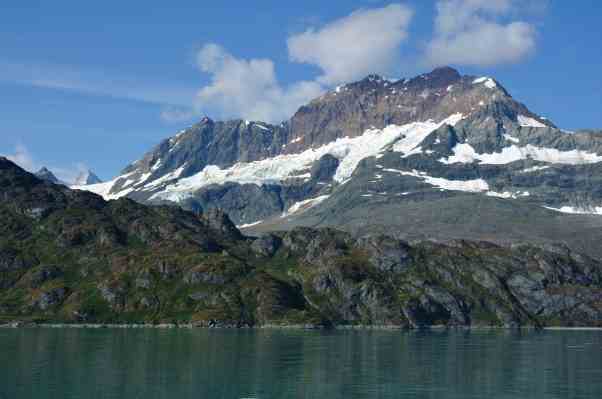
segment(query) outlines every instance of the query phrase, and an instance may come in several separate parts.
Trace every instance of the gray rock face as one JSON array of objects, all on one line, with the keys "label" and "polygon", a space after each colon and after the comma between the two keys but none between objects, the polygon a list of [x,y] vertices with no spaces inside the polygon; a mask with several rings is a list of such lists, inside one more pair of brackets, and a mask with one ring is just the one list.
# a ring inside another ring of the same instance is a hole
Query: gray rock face
[{"label": "gray rock face", "polygon": [[43,166],[40,170],[35,173],[35,176],[41,179],[54,184],[59,184],[59,180],[56,177],[50,170]]},{"label": "gray rock face", "polygon": [[389,272],[400,272],[410,259],[409,250],[409,246],[405,243],[388,236],[370,236],[359,239],[356,243],[356,247],[368,252],[370,261],[377,269]]},{"label": "gray rock face", "polygon": [[171,138],[163,141],[140,160],[128,166],[122,171],[122,175],[129,176],[118,181],[111,191],[118,192],[123,188],[127,180],[135,180],[144,175],[151,174],[143,181],[147,183],[167,175],[177,170],[182,170],[177,177],[186,177],[201,171],[206,165],[215,165],[221,167],[230,166],[237,162],[250,162],[278,155],[287,141],[288,131],[285,126],[276,126],[265,123],[236,120],[224,122],[217,122],[206,117],[198,123],[183,131]]},{"label": "gray rock face", "polygon": [[205,219],[207,220],[209,227],[217,231],[222,233],[225,237],[229,237],[233,239],[241,239],[242,235],[230,219],[226,213],[221,210],[217,208],[211,208],[204,213]]},{"label": "gray rock face", "polygon": [[306,228],[296,228],[284,235],[283,242],[284,247],[295,254],[303,254],[305,261],[310,264],[324,265],[337,256],[341,256],[350,245],[352,240],[348,234],[332,229],[315,230]]},{"label": "gray rock face", "polygon": [[311,172],[311,179],[318,182],[327,182],[331,181],[340,163],[338,159],[330,154],[326,154],[320,158],[317,162],[312,165]]}]

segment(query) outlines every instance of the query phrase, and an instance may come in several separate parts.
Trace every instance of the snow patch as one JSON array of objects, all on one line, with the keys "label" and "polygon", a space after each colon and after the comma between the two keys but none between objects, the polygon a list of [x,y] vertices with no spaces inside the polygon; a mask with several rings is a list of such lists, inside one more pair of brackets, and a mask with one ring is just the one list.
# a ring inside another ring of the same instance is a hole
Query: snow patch
[{"label": "snow patch", "polygon": [[524,169],[519,173],[529,173],[538,171],[548,169],[551,167],[549,166],[535,166],[533,167]]},{"label": "snow patch", "polygon": [[120,176],[112,180],[106,182],[88,185],[80,186],[72,186],[71,189],[92,192],[103,197],[106,200],[111,200],[120,198],[130,193],[135,188],[124,189],[117,193],[109,194],[115,183],[124,177]]},{"label": "snow patch", "polygon": [[295,179],[304,179],[306,180],[311,178],[311,174],[309,173],[302,173],[304,174],[294,175],[293,175],[288,178]]},{"label": "snow patch", "polygon": [[405,157],[409,156],[413,154],[422,152],[421,148],[417,147],[434,131],[445,124],[452,126],[454,126],[465,117],[460,113],[456,113],[438,123],[433,123],[432,121],[424,122],[420,122],[402,126],[399,132],[401,138],[393,145],[393,151],[403,153]]},{"label": "snow patch", "polygon": [[542,128],[549,127],[533,118],[526,116],[522,115],[518,115],[517,120],[520,126],[523,127],[527,127]]},{"label": "snow patch", "polygon": [[552,210],[563,213],[574,214],[585,214],[602,215],[602,206],[598,207],[593,207],[588,209],[576,207],[568,206],[563,206],[559,208],[550,207],[545,205],[544,208]]},{"label": "snow patch", "polygon": [[156,162],[151,168],[152,171],[155,171],[160,168],[162,161],[161,159],[158,159]]},{"label": "snow patch", "polygon": [[496,87],[497,87],[497,85],[494,80],[488,77],[482,77],[475,79],[473,82],[473,84],[479,84],[484,83],[486,87],[492,89]]},{"label": "snow patch", "polygon": [[258,123],[254,123],[254,126],[258,127],[260,129],[267,131],[271,131],[271,129],[265,126]]},{"label": "snow patch", "polygon": [[519,139],[512,136],[508,134],[504,134],[503,136],[505,139],[514,143],[519,143],[520,141]]},{"label": "snow patch", "polygon": [[526,197],[530,196],[530,192],[526,191],[521,191],[513,193],[508,191],[504,192],[501,193],[492,191],[488,191],[485,195],[492,197],[496,197],[506,199],[516,199],[520,197]]},{"label": "snow patch", "polygon": [[514,145],[508,147],[504,147],[501,152],[480,154],[476,152],[470,144],[466,143],[462,143],[456,145],[453,149],[454,155],[447,158],[442,158],[438,161],[445,164],[462,163],[472,163],[479,160],[483,164],[492,164],[499,165],[506,164],[520,160],[531,159],[537,161],[556,164],[566,164],[573,165],[588,164],[602,162],[602,156],[584,151],[579,150],[561,151],[551,148],[545,148],[529,145],[522,147]]},{"label": "snow patch", "polygon": [[422,180],[428,184],[444,190],[454,191],[475,192],[489,191],[489,186],[486,181],[482,179],[466,180],[451,180],[443,178],[437,178],[426,175],[426,173],[413,170],[411,172],[394,169],[383,169],[383,171],[394,173],[398,173],[402,175],[415,177]]},{"label": "snow patch", "polygon": [[166,182],[172,180],[177,179],[182,173],[184,171],[185,165],[182,165],[181,167],[149,183],[144,186],[144,189],[151,189],[157,187]]},{"label": "snow patch", "polygon": [[319,204],[327,199],[331,195],[323,195],[317,197],[304,200],[296,203],[289,207],[287,211],[281,217],[286,217],[295,214],[301,213]]},{"label": "snow patch", "polygon": [[242,229],[251,227],[259,224],[263,222],[263,220],[260,220],[258,221],[246,224],[239,225],[235,226],[239,229]]}]

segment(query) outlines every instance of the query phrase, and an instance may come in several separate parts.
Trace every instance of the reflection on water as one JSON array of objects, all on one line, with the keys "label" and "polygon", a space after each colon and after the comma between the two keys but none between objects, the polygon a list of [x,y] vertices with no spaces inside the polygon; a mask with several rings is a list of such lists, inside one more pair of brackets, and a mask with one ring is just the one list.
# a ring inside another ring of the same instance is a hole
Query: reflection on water
[{"label": "reflection on water", "polygon": [[602,398],[602,332],[596,331],[439,331],[435,332],[355,331],[314,332],[279,330],[134,330],[25,329],[0,331],[0,392],[7,398],[326,398],[564,398]]}]

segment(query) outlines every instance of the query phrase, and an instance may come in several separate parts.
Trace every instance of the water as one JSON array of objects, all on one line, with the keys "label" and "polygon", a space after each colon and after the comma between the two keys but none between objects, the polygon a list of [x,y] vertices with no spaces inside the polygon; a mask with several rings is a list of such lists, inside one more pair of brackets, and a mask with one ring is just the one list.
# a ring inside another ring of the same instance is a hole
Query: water
[{"label": "water", "polygon": [[0,330],[0,399],[25,398],[204,398],[565,398],[602,398],[602,331],[549,331],[543,332],[479,331],[444,332],[356,331],[315,332],[279,330],[129,330],[113,329],[91,330],[67,329]]}]

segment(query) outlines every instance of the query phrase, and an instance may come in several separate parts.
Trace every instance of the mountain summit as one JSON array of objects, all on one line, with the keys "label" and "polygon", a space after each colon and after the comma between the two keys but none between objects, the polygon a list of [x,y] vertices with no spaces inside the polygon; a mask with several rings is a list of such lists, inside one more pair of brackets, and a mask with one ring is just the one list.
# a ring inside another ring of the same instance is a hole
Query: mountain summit
[{"label": "mountain summit", "polygon": [[73,186],[82,186],[95,184],[102,183],[102,180],[95,175],[92,171],[88,169],[88,170],[81,172],[78,176],[74,182]]},{"label": "mountain summit", "polygon": [[[214,121],[207,118],[165,140],[108,182],[88,187],[108,199],[126,196],[148,204],[177,204],[187,209],[200,210],[218,207],[224,209],[237,224],[257,231],[290,228],[299,225],[340,227],[353,232],[394,232],[402,237],[465,238],[510,242],[527,239],[538,241],[572,241],[574,233],[585,226],[598,226],[602,212],[602,193],[597,189],[602,183],[602,134],[595,131],[567,133],[517,100],[493,77],[462,75],[452,67],[442,67],[410,79],[389,80],[377,75],[370,75],[359,81],[339,86],[299,108],[290,120],[278,125],[246,120]],[[581,242],[584,251],[591,245]],[[514,221],[516,214],[524,216]]]},{"label": "mountain summit", "polygon": [[50,183],[59,184],[59,180],[58,179],[50,170],[45,167],[43,167],[35,173],[35,176],[43,180],[50,182]]}]

